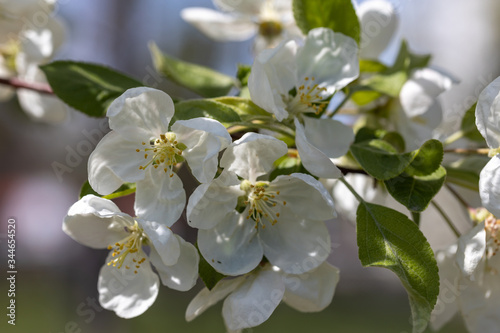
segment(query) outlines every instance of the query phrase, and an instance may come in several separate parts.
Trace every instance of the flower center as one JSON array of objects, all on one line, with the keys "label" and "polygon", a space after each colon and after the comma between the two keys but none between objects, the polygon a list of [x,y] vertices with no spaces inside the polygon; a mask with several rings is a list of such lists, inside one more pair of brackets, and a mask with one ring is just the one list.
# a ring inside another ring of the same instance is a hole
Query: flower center
[{"label": "flower center", "polygon": [[[112,245],[108,246],[108,250],[113,250],[112,255],[113,259],[109,262],[108,261],[108,266],[112,266],[117,268],[121,268],[126,258],[129,254],[133,255],[132,261],[135,265],[134,269],[134,273],[137,274],[137,270],[146,259],[142,250],[142,245],[148,240],[146,235],[136,221],[133,227],[125,227],[125,229],[130,235]],[[126,270],[132,268],[129,266],[125,265]]]},{"label": "flower center", "polygon": [[160,138],[150,140],[149,144],[142,142],[142,146],[146,146],[142,149],[136,149],[136,152],[144,152],[144,158],[148,162],[144,165],[139,167],[139,169],[144,170],[151,165],[156,169],[163,164],[163,169],[165,173],[169,172],[169,176],[173,178],[173,166],[184,161],[182,154],[187,147],[182,143],[179,143],[176,139],[176,135],[172,132],[168,132],[168,133],[160,135]]},{"label": "flower center", "polygon": [[300,86],[295,88],[295,95],[291,94],[288,98],[287,102],[288,106],[288,111],[293,114],[302,113],[312,113],[319,114],[325,109],[328,104],[323,95],[327,88],[319,87],[320,84],[314,83],[315,79],[314,77],[306,77],[304,80],[304,84]]},{"label": "flower center", "polygon": [[485,230],[487,234],[487,258],[491,258],[491,257],[496,255],[497,252],[500,248],[500,242],[499,238],[500,234],[500,220],[497,220],[493,215],[489,215],[485,220]]},{"label": "flower center", "polygon": [[0,47],[0,56],[4,58],[4,63],[9,70],[13,72],[17,71],[16,70],[16,58],[20,50],[20,47],[19,42],[11,39],[11,40],[4,44]]},{"label": "flower center", "polygon": [[255,185],[250,183],[248,180],[244,180],[239,187],[247,193],[245,204],[248,208],[248,214],[246,218],[251,219],[255,221],[255,228],[257,229],[260,224],[264,230],[265,225],[261,219],[266,219],[273,225],[277,223],[280,215],[279,209],[281,204],[284,206],[287,204],[286,201],[282,201],[277,198],[280,195],[280,191],[275,191],[271,189],[268,182],[257,182]]},{"label": "flower center", "polygon": [[281,22],[272,20],[264,20],[266,21],[261,21],[259,24],[259,34],[268,39],[272,39],[281,35],[283,28]]}]

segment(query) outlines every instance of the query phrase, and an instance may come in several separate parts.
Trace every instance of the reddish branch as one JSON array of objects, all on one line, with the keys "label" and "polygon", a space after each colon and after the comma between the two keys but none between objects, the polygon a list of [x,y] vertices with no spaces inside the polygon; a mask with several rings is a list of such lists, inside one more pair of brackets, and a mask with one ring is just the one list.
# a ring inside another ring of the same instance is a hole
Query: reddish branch
[{"label": "reddish branch", "polygon": [[23,81],[17,78],[12,78],[8,79],[4,78],[0,78],[0,84],[8,85],[14,88],[19,89],[19,88],[26,89],[34,91],[45,94],[54,94],[52,89],[51,89],[50,85],[41,83],[31,83]]}]

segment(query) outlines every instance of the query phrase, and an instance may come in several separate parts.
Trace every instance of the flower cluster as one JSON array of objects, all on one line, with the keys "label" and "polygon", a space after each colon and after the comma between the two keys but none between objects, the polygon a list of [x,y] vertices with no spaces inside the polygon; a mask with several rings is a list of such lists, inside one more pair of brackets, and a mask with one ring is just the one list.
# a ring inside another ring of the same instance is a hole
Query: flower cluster
[{"label": "flower cluster", "polygon": [[[474,107],[465,112],[460,130],[444,139],[438,129],[445,121],[440,99],[458,80],[431,65],[431,55],[415,55],[404,40],[393,63],[385,63],[381,59],[396,32],[399,18],[393,6],[384,0],[373,0],[354,7],[351,1],[301,1],[279,0],[213,0],[216,9],[190,8],[181,11],[182,18],[216,41],[241,41],[256,35],[254,64],[240,67],[235,78],[204,67],[177,60],[151,47],[156,70],[201,96],[196,100],[173,100],[166,92],[148,87],[109,68],[77,62],[58,62],[58,67],[81,74],[74,78],[47,72],[55,94],[76,109],[92,116],[106,116],[111,130],[100,141],[88,158],[88,182],[83,186],[80,199],[72,205],[63,221],[63,231],[75,241],[95,249],[106,249],[110,252],[98,275],[99,304],[123,318],[138,317],[154,304],[161,284],[177,291],[190,291],[201,277],[205,286],[188,305],[185,319],[192,320],[223,299],[222,314],[228,332],[237,333],[265,322],[282,301],[302,313],[321,311],[331,303],[339,278],[339,270],[327,261],[333,250],[328,225],[339,214],[355,223],[360,261],[365,266],[380,266],[394,271],[408,292],[415,332],[422,333],[429,321],[436,330],[460,311],[470,333],[497,332],[500,324],[499,245],[500,241],[500,77],[485,88]],[[14,81],[25,84],[17,92],[21,106],[35,119],[60,123],[66,116],[66,107],[52,95],[42,94],[35,84],[48,83],[44,71],[62,42],[65,30],[53,14],[56,0],[3,1],[0,5],[0,74],[7,87],[0,88],[0,100],[13,94]],[[171,226],[183,223],[197,232],[196,246],[173,233]],[[111,199],[134,193],[134,216],[123,213]],[[442,221],[453,235],[453,244],[443,250],[444,240],[430,241]],[[471,200],[462,196],[459,186],[477,191]],[[23,24],[43,12],[45,23]],[[458,139],[469,146],[465,149],[449,148]],[[484,156],[474,160],[455,156],[464,153]],[[461,207],[450,215],[450,198]],[[76,87],[81,90],[74,99],[68,91]],[[433,221],[432,234],[426,235],[429,221]],[[238,96],[222,96],[238,89]],[[449,299],[450,288],[457,293]]]}]

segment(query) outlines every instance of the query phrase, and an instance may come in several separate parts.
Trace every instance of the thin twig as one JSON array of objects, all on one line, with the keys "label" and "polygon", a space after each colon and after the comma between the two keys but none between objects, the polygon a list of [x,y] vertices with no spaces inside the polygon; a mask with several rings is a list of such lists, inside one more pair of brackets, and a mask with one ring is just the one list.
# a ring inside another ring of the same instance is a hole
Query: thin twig
[{"label": "thin twig", "polygon": [[445,148],[444,153],[466,154],[488,155],[490,151],[490,149],[489,148],[469,149],[462,148],[459,148],[455,149],[446,149]]},{"label": "thin twig", "polygon": [[431,203],[434,208],[438,211],[450,228],[456,236],[458,239],[461,235],[460,232],[458,230],[454,225],[450,218],[438,204],[433,200],[431,200]]},{"label": "thin twig", "polygon": [[54,93],[50,86],[51,85],[40,83],[31,83],[23,81],[17,78],[0,78],[0,84],[8,85],[14,88],[19,89],[26,89],[38,92],[44,94],[48,94],[53,95]]}]

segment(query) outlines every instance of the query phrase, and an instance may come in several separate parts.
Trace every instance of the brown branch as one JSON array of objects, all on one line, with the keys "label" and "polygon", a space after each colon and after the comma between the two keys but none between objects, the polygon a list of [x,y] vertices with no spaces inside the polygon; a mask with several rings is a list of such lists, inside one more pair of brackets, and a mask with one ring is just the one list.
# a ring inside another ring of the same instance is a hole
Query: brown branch
[{"label": "brown branch", "polygon": [[489,148],[471,149],[458,148],[456,149],[446,149],[445,148],[444,153],[466,154],[473,154],[484,155],[488,155],[490,150]]},{"label": "brown branch", "polygon": [[17,78],[9,78],[11,79],[4,78],[0,78],[0,84],[8,85],[14,88],[19,89],[26,89],[38,92],[44,94],[48,94],[53,95],[54,93],[50,86],[50,85],[42,83],[31,83],[23,81]]}]

